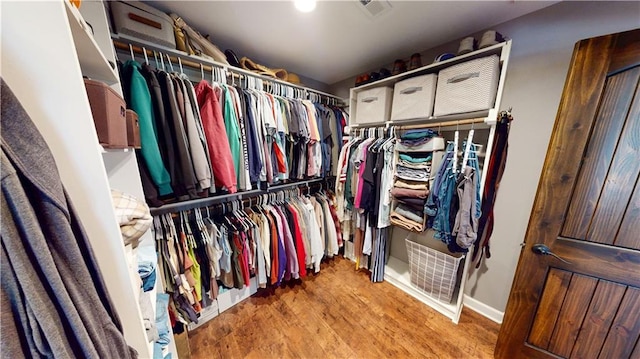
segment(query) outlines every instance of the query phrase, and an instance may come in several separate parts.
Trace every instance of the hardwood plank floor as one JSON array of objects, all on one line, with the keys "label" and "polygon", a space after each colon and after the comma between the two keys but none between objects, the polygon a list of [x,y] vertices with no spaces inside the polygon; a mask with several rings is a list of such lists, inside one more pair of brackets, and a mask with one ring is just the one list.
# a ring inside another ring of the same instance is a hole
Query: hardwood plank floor
[{"label": "hardwood plank floor", "polygon": [[371,283],[368,274],[363,271],[355,271],[353,263],[340,257],[322,263],[320,274],[310,276],[296,283],[273,290],[260,291],[252,297],[228,310],[201,327],[189,333],[191,358],[360,358],[492,358],[499,329],[499,325],[470,310],[464,309],[458,326],[449,319],[388,283]]}]

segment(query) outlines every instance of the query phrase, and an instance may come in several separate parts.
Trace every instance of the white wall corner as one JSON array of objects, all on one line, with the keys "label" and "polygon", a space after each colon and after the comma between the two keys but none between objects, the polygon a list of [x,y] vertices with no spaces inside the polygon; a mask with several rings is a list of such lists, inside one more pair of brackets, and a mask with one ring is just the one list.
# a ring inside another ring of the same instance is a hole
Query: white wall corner
[{"label": "white wall corner", "polygon": [[504,312],[500,311],[465,294],[463,300],[463,305],[476,312],[497,323],[502,324]]}]

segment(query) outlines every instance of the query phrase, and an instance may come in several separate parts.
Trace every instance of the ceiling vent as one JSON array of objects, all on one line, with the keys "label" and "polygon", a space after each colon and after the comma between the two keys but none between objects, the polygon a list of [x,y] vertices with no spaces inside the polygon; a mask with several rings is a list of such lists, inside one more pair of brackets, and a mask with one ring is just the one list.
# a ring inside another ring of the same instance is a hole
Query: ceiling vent
[{"label": "ceiling vent", "polygon": [[385,0],[358,0],[357,5],[368,17],[372,19],[381,17],[382,16],[390,11],[392,7],[389,1]]}]

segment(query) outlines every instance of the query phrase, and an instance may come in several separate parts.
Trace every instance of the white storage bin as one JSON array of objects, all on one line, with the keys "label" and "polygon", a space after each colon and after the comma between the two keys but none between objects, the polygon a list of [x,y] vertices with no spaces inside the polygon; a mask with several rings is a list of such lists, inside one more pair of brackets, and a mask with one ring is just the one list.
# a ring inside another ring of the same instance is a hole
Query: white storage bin
[{"label": "white storage bin", "polygon": [[439,116],[452,114],[486,110],[494,106],[498,84],[499,76],[499,59],[497,55],[494,55],[477,59],[455,65],[440,71],[438,75],[437,86],[434,110],[434,116]]},{"label": "white storage bin", "polygon": [[130,1],[124,2],[118,1],[110,2],[113,21],[116,33],[129,35],[144,40],[172,48],[176,48],[173,21],[168,15],[159,10],[138,1]]},{"label": "white storage bin", "polygon": [[389,120],[390,116],[391,106],[393,91],[391,87],[379,87],[363,91],[357,94],[357,100],[355,122],[357,124],[383,123]]},{"label": "white storage bin", "polygon": [[391,116],[391,121],[396,121],[420,118],[426,118],[432,115],[436,88],[437,74],[426,74],[428,75],[418,76],[397,82],[394,87],[393,100]]}]

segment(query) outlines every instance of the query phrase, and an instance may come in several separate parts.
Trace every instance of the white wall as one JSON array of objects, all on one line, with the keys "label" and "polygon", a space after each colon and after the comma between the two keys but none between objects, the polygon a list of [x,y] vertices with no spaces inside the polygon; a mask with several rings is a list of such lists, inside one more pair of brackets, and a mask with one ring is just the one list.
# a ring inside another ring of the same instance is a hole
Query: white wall
[{"label": "white wall", "polygon": [[[503,108],[513,107],[514,120],[509,139],[509,152],[508,161],[495,206],[495,227],[491,242],[491,259],[485,260],[480,270],[472,270],[465,292],[478,302],[501,312],[505,310],[520,251],[520,244],[524,238],[543,163],[575,43],[581,39],[618,32],[640,27],[640,2],[563,2],[497,26],[496,30],[513,39],[512,50],[502,103]],[[457,51],[459,39],[449,44],[422,52],[423,65],[429,63],[437,54]],[[354,77],[331,86],[331,92],[348,98],[348,88],[353,86]],[[478,39],[482,33],[473,35]]]},{"label": "white wall", "polygon": [[2,40],[0,73],[43,136],[53,155],[62,181],[90,242],[112,301],[120,317],[127,343],[138,351],[141,358],[150,357],[152,353],[148,344],[139,306],[136,302],[121,234],[114,213],[106,171],[98,146],[98,141],[67,16],[64,3],[60,1],[32,2],[2,2]]}]

